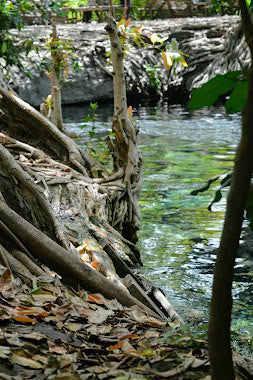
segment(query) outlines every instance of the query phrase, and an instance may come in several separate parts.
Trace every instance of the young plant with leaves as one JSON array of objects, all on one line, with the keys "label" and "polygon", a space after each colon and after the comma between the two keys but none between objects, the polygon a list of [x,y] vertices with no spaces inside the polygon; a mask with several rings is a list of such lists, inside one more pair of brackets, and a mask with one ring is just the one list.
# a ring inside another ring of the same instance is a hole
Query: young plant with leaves
[{"label": "young plant with leaves", "polygon": [[[86,147],[89,153],[89,155],[95,159],[103,165],[109,164],[110,151],[105,141],[106,138],[102,138],[97,136],[97,129],[96,124],[98,115],[97,115],[96,111],[98,107],[98,103],[96,102],[94,103],[90,103],[90,107],[89,112],[84,119],[84,124],[80,127],[83,131],[82,136],[83,133],[88,134],[89,138]],[[112,130],[109,135],[112,140],[115,136]],[[90,129],[87,131],[88,127]]]},{"label": "young plant with leaves", "polygon": [[[55,23],[52,26],[52,33],[49,39],[46,41],[45,46],[51,56],[51,66],[47,72],[51,82],[51,94],[50,103],[46,103],[47,106],[50,105],[50,108],[48,108],[48,114],[50,113],[51,117],[51,121],[61,130],[63,130],[63,124],[61,104],[61,87],[69,72],[69,62],[71,58],[76,59],[71,41],[66,40],[58,38]],[[80,67],[77,61],[75,59],[73,66],[74,69]]]},{"label": "young plant with leaves", "polygon": [[149,78],[150,83],[150,87],[155,88],[159,88],[161,84],[160,75],[160,71],[158,65],[150,66],[152,65],[148,64],[147,65],[145,69],[145,70]]}]

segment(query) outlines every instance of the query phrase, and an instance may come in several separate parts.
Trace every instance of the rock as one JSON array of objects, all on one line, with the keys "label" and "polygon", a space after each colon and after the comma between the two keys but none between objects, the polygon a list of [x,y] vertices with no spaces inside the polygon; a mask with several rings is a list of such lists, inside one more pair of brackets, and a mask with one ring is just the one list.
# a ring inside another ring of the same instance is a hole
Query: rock
[{"label": "rock", "polygon": [[[172,103],[178,96],[181,101],[186,100],[193,87],[197,86],[217,73],[225,70],[225,65],[229,66],[228,62],[218,67],[221,59],[225,54],[228,48],[226,42],[229,38],[228,30],[233,34],[238,28],[241,19],[237,16],[216,16],[218,17],[182,18],[164,20],[142,21],[134,21],[133,26],[143,24],[143,35],[145,39],[147,34],[157,33],[161,37],[175,38],[180,42],[179,49],[190,56],[187,60],[189,67],[185,68],[179,65],[175,69],[176,76],[173,71],[167,71],[163,66],[159,51],[153,47],[145,48],[132,45],[130,50],[125,60],[125,65],[127,92],[128,96],[132,100],[145,99],[163,96],[169,98]],[[104,28],[106,23],[77,23],[73,24],[57,25],[57,31],[60,38],[72,40],[76,56],[83,70],[71,70],[62,89],[62,104],[69,104],[84,103],[95,101],[109,101],[113,99],[113,85],[112,76],[108,71],[105,52],[110,49],[108,37]],[[45,99],[50,91],[50,84],[44,69],[49,67],[49,57],[44,48],[44,40],[48,38],[50,33],[50,27],[41,25],[33,25],[23,29],[19,35],[17,31],[12,32],[19,43],[25,39],[32,38],[34,42],[39,48],[40,53],[39,57],[34,51],[24,59],[25,68],[31,73],[31,77],[25,76],[16,69],[11,71],[11,85],[21,98],[38,108],[44,96]],[[152,86],[149,75],[146,69],[147,65],[158,66],[157,74],[160,78],[161,86],[157,89]],[[238,60],[232,64],[234,70],[242,69]],[[210,70],[215,63],[215,70]],[[250,57],[244,57],[247,62]]]}]

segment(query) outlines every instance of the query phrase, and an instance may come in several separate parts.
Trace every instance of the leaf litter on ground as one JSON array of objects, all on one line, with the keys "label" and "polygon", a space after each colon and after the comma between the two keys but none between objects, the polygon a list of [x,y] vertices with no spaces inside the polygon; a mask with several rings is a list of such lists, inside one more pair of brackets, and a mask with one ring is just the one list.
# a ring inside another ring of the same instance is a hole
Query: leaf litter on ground
[{"label": "leaf litter on ground", "polygon": [[116,300],[109,300],[100,294],[91,294],[82,289],[76,290],[70,289],[63,285],[58,280],[54,283],[45,278],[38,278],[29,286],[13,279],[8,269],[0,267],[0,351],[0,379],[14,380],[27,379],[71,379],[115,379],[119,380],[132,379],[157,379],[162,378],[181,379],[204,379],[208,374],[207,343],[203,340],[193,338],[187,331],[183,332],[178,330],[177,325],[148,316],[137,306],[129,308],[124,307]]}]

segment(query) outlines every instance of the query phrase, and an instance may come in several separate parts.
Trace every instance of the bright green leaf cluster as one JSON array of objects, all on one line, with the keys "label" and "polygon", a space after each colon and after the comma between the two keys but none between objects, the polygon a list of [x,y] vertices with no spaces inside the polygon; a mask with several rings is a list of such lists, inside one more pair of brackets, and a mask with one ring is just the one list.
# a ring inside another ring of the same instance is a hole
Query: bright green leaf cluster
[{"label": "bright green leaf cluster", "polygon": [[248,88],[248,79],[243,71],[232,71],[222,75],[218,74],[218,75],[203,85],[199,88],[193,90],[189,106],[190,109],[199,109],[205,106],[211,106],[217,103],[220,96],[225,95],[230,93],[230,97],[225,104],[226,110],[230,113],[234,113],[242,110],[245,104],[247,98]]}]

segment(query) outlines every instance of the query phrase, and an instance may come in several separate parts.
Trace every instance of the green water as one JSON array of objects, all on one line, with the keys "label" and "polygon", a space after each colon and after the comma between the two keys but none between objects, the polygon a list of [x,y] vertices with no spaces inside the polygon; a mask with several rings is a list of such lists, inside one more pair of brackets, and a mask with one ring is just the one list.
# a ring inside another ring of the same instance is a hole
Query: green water
[{"label": "green water", "polygon": [[[226,190],[221,201],[213,206],[212,212],[208,211],[207,207],[213,196],[215,187],[196,197],[189,194],[192,190],[201,187],[209,178],[229,172],[232,168],[234,153],[240,134],[241,115],[226,115],[222,108],[205,109],[197,112],[189,112],[180,106],[170,106],[163,104],[155,107],[141,106],[135,109],[136,122],[140,128],[139,141],[144,161],[144,179],[143,190],[140,202],[142,213],[142,223],[139,235],[139,244],[144,265],[143,269],[156,285],[162,288],[172,304],[185,320],[192,320],[192,316],[203,322],[207,321],[211,292],[213,267],[215,260],[215,250],[218,246],[222,227],[226,200]],[[233,291],[234,305],[232,328],[238,335],[233,334],[233,345],[248,355],[252,346],[253,325],[252,282],[252,257],[247,251],[236,260],[236,272]],[[100,109],[97,131],[102,135],[110,125],[109,119],[113,112],[112,107]],[[69,120],[78,115],[76,110],[66,110]],[[69,127],[78,131],[80,123],[70,123]],[[243,229],[247,230],[246,220]],[[107,127],[102,122],[106,122]]]},{"label": "green water", "polygon": [[[191,320],[193,315],[198,315],[200,320],[207,322],[211,293],[213,266],[215,261],[215,250],[218,246],[223,222],[227,191],[224,191],[222,200],[212,208],[212,212],[208,211],[207,207],[213,196],[215,187],[197,197],[190,195],[191,190],[198,188],[209,179],[230,171],[233,165],[234,152],[240,135],[240,115],[227,116],[220,108],[191,113],[177,106],[167,109],[158,107],[139,109],[141,132],[141,148],[144,158],[144,182],[141,200],[142,216],[142,226],[139,234],[140,240],[139,244],[144,262],[144,270],[153,281],[164,290],[171,303],[186,320]],[[236,274],[234,284],[234,309],[232,326],[235,332],[240,332],[242,336],[233,335],[234,346],[249,354],[252,343],[251,338],[253,332],[252,277],[252,259],[246,254],[236,260]]]}]

